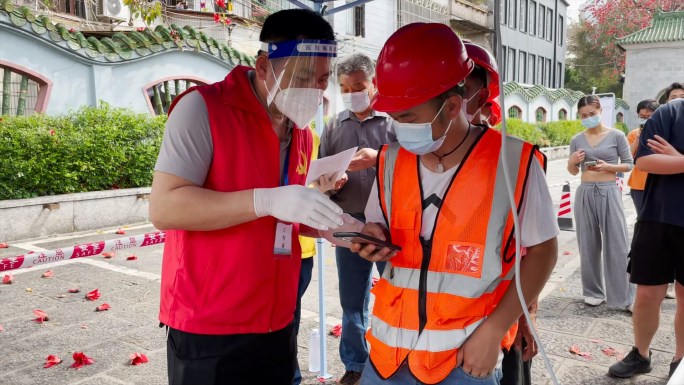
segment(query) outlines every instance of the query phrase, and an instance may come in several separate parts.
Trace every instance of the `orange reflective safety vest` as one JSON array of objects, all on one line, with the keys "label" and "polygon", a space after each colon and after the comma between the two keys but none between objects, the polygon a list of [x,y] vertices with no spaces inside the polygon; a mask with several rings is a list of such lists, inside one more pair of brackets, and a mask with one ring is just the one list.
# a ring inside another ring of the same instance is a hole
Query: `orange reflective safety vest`
[{"label": "orange reflective safety vest", "polygon": [[[486,129],[462,162],[450,183],[438,213],[431,241],[425,241],[420,235],[422,223],[423,200],[419,170],[419,157],[393,144],[383,146],[378,159],[377,180],[381,206],[390,229],[392,242],[403,247],[401,251],[387,263],[382,277],[373,289],[375,300],[372,323],[367,338],[371,346],[370,361],[381,377],[388,378],[406,361],[412,374],[422,383],[435,384],[445,379],[456,366],[458,349],[495,308],[508,288],[514,274],[515,244],[512,213],[503,172],[504,167],[508,168],[511,180],[515,185],[515,200],[520,208],[531,162],[539,160],[545,168],[546,158],[535,146],[513,137],[507,137],[507,161],[500,160],[501,133],[492,129]],[[515,324],[502,341],[502,346],[509,349],[513,342],[518,328]]]}]

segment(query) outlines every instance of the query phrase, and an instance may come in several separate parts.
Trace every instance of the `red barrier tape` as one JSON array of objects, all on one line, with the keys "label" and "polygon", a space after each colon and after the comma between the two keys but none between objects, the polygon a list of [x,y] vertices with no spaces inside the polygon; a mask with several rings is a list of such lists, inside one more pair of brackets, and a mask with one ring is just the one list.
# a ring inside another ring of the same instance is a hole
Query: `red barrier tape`
[{"label": "red barrier tape", "polygon": [[48,263],[71,259],[96,256],[105,252],[117,251],[135,248],[157,245],[165,242],[165,232],[159,230],[158,232],[148,233],[135,236],[125,237],[104,241],[83,244],[70,247],[35,253],[34,252],[9,258],[0,259],[0,272],[30,267]]}]

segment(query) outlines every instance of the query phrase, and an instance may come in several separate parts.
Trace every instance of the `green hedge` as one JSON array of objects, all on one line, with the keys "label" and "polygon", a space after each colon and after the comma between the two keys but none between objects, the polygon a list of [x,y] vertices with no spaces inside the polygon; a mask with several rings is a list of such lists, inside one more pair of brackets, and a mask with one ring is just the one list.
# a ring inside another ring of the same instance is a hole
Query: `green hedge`
[{"label": "green hedge", "polygon": [[[530,124],[518,119],[510,118],[506,120],[508,134],[516,136],[541,147],[558,146],[568,145],[573,136],[584,130],[579,120],[570,120],[545,123]],[[501,129],[500,125],[495,128]]]},{"label": "green hedge", "polygon": [[69,193],[149,186],[152,180],[152,174],[162,137],[166,116],[152,117],[148,114],[138,114],[125,109],[113,108],[104,103],[97,107],[85,107],[65,116],[51,116],[39,114],[13,117],[5,116],[0,117],[0,147],[2,151],[0,158],[0,199],[15,199]]}]

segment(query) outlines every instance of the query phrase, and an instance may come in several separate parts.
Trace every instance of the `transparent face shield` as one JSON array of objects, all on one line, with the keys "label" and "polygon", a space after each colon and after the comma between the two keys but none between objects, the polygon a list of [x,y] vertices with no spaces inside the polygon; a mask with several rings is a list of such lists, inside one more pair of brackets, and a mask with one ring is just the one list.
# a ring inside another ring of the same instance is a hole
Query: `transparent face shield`
[{"label": "transparent face shield", "polygon": [[296,40],[273,43],[262,43],[262,50],[268,53],[270,71],[266,77],[265,84],[268,92],[267,103],[270,109],[274,107],[292,121],[298,128],[303,129],[312,123],[321,106],[324,116],[335,112],[329,104],[329,99],[323,97],[325,92],[336,78],[334,74],[337,47],[335,41],[327,40]]}]

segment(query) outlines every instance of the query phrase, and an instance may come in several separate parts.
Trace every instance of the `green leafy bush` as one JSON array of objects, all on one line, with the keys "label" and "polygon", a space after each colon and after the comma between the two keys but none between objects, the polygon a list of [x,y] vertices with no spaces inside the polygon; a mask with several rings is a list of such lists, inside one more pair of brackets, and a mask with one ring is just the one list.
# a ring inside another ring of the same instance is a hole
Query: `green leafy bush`
[{"label": "green leafy bush", "polygon": [[[540,147],[546,147],[550,145],[550,143],[544,132],[536,125],[524,122],[521,119],[509,118],[506,121],[506,126],[507,134],[517,137],[536,145]],[[499,130],[502,128],[500,124],[495,128]]]},{"label": "green leafy bush", "polygon": [[615,124],[615,128],[622,131],[626,134],[628,134],[630,130],[629,129],[625,123],[621,122],[616,122]]},{"label": "green leafy bush", "polygon": [[69,193],[149,186],[152,180],[152,174],[162,137],[166,116],[152,117],[147,114],[134,113],[126,109],[114,108],[104,103],[97,107],[84,107],[70,114],[62,116],[35,115],[14,117],[4,116],[0,118],[0,148],[2,152],[0,159],[0,199],[15,199]]},{"label": "green leafy bush", "polygon": [[568,145],[574,135],[584,130],[584,128],[579,120],[568,120],[564,121],[560,121],[545,123],[540,126],[551,146],[559,146]]}]

